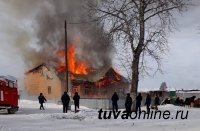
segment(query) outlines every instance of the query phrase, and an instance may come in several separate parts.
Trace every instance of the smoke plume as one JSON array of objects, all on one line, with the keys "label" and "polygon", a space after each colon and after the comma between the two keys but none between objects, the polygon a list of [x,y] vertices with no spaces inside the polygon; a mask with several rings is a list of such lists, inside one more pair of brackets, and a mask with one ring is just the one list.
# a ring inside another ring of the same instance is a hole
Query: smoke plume
[{"label": "smoke plume", "polygon": [[[9,13],[13,15],[15,20],[18,21],[16,31],[15,42],[14,46],[18,49],[28,67],[31,68],[42,63],[49,63],[53,65],[57,65],[60,59],[56,56],[56,52],[64,47],[64,20],[66,19],[68,23],[68,44],[74,41],[78,38],[80,41],[75,44],[76,50],[76,58],[82,60],[86,61],[88,67],[89,67],[101,70],[107,68],[111,66],[111,58],[112,50],[111,41],[101,26],[94,22],[86,23],[81,23],[81,22],[85,21],[89,21],[88,10],[84,7],[87,1],[83,0],[16,0],[8,0],[4,3],[10,8]],[[75,24],[80,22],[81,24]]]}]

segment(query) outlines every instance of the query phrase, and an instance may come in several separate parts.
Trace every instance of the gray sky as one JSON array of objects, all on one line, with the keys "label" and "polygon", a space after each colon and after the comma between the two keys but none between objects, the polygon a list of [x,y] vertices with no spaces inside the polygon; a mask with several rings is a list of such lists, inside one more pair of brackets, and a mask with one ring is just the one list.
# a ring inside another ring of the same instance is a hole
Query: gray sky
[{"label": "gray sky", "polygon": [[[158,89],[161,83],[165,81],[170,89],[200,89],[200,60],[198,59],[200,56],[200,6],[197,5],[193,7],[186,12],[182,15],[177,16],[178,30],[170,34],[169,40],[170,52],[164,57],[163,62],[163,66],[164,74],[158,74],[154,77],[146,77],[142,78],[139,82],[139,90]],[[14,34],[8,33],[8,29],[10,33],[13,30],[17,30],[18,28],[19,21],[16,22],[16,19],[12,18],[9,13],[6,15],[8,9],[0,2],[0,75],[11,75],[16,76],[22,78],[24,73],[25,69],[24,63],[21,57],[19,52],[14,48],[13,43],[14,42],[12,38]]]},{"label": "gray sky", "polygon": [[170,34],[169,40],[170,52],[164,57],[163,64],[164,74],[158,74],[154,77],[148,77],[142,78],[139,83],[139,90],[146,90],[149,88],[158,89],[161,83],[161,82],[165,81],[171,90],[176,89],[200,89],[200,60],[198,59],[200,55],[200,8],[199,4],[191,8],[190,10],[182,15],[178,16],[177,19],[178,26],[178,31],[174,31],[176,32]]}]

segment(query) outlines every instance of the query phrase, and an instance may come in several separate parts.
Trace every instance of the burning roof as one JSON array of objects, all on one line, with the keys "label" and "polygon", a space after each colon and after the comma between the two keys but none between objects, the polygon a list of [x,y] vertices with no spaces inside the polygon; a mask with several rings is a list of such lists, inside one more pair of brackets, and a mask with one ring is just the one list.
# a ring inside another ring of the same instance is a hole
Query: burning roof
[{"label": "burning roof", "polygon": [[[98,86],[107,86],[118,83],[119,82],[125,83],[129,83],[129,82],[126,78],[121,75],[111,67],[112,68],[109,68],[107,72],[99,79],[95,81],[91,81],[86,79],[80,79],[82,76],[82,74],[73,74],[73,76],[71,76],[71,70],[69,70],[70,74],[70,77],[74,86],[82,84],[84,84]],[[38,72],[43,74],[43,67],[44,67],[48,70],[50,70],[48,66],[44,63],[42,64],[41,64],[30,70],[26,72],[26,74],[31,73],[33,73]],[[87,74],[84,74],[84,76],[87,76]],[[58,72],[58,73],[60,72],[56,69]],[[62,69],[65,70],[65,68]],[[95,73],[95,72],[96,71],[92,72]],[[97,70],[96,73],[98,73]]]},{"label": "burning roof", "polygon": [[105,76],[100,77],[102,78],[100,79],[95,82],[94,82],[83,80],[78,79],[74,78],[72,81],[73,85],[76,86],[82,84],[97,86],[109,86],[115,84],[119,82],[123,83],[127,83],[128,85],[129,81],[127,79],[118,73],[111,67],[104,75]]},{"label": "burning roof", "polygon": [[119,82],[129,83],[127,79],[118,73],[111,67],[105,74],[101,79],[96,82],[97,85],[109,85]]}]

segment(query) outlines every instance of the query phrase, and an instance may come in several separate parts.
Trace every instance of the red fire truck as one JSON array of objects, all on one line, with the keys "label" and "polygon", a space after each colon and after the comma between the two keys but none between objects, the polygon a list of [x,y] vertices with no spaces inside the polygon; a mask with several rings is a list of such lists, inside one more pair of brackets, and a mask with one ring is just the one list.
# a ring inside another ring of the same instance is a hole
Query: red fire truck
[{"label": "red fire truck", "polygon": [[3,109],[7,109],[8,113],[10,114],[14,114],[18,109],[18,98],[17,81],[15,80],[13,80],[6,77],[0,77],[0,110]]}]

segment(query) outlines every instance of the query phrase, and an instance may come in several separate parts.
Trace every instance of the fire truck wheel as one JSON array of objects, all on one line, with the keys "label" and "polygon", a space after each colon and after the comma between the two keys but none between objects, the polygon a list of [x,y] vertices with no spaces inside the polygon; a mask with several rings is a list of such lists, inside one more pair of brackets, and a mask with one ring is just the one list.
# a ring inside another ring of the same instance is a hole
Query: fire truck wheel
[{"label": "fire truck wheel", "polygon": [[10,114],[14,114],[16,111],[16,109],[12,107],[13,108],[8,109],[8,113]]}]

